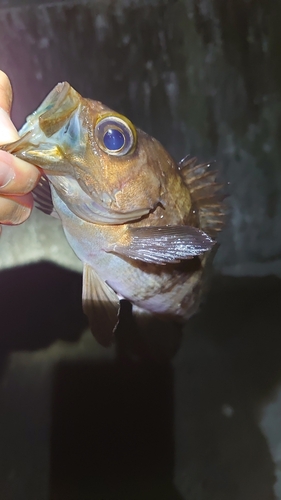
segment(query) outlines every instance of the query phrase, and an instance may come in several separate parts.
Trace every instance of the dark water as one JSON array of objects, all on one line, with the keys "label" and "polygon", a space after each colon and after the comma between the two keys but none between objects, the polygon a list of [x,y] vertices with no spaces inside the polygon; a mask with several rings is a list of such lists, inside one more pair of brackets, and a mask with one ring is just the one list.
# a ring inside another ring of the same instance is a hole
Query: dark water
[{"label": "dark water", "polygon": [[[11,78],[15,96],[13,116],[18,127],[58,81],[67,80],[83,95],[99,100],[129,117],[134,123],[159,139],[178,160],[189,152],[203,160],[216,160],[221,180],[228,183],[230,215],[216,259],[216,270],[237,276],[217,278],[199,314],[189,322],[181,347],[173,363],[154,361],[155,348],[162,349],[161,338],[156,336],[151,357],[147,350],[121,344],[116,358],[96,349],[94,342],[81,336],[86,324],[80,302],[81,276],[45,263],[0,272],[1,323],[0,454],[0,497],[4,500],[109,500],[113,499],[274,500],[275,465],[267,442],[258,425],[260,406],[270,396],[280,380],[280,280],[276,277],[257,277],[270,273],[281,275],[281,171],[280,167],[281,121],[281,1],[261,0],[140,0],[52,1],[46,2],[0,0],[0,66]],[[246,274],[257,275],[251,278],[239,277]]]}]

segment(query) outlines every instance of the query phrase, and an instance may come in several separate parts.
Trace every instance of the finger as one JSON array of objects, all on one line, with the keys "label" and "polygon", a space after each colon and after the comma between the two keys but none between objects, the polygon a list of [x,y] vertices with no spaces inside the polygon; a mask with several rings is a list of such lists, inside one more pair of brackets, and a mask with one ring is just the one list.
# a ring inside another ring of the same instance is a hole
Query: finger
[{"label": "finger", "polygon": [[0,107],[6,111],[9,115],[11,108],[13,95],[10,81],[8,77],[4,72],[0,70]]},{"label": "finger", "polygon": [[33,198],[31,194],[28,194],[21,197],[12,197],[8,198],[4,197],[0,197],[0,223],[10,225],[16,225],[20,224],[26,220],[29,216],[31,212],[33,204]]},{"label": "finger", "polygon": [[7,76],[4,72],[0,70],[0,144],[8,143],[17,140],[19,136],[16,129],[11,120],[9,116],[11,108],[12,100],[12,88],[9,80]]},{"label": "finger", "polygon": [[41,174],[39,169],[32,165],[4,151],[0,151],[0,195],[8,195],[12,194],[17,195],[21,195],[31,192],[37,184]]},{"label": "finger", "polygon": [[[15,127],[6,111],[2,108],[0,106],[0,144],[10,143],[16,141],[19,137],[18,133]],[[1,93],[0,91],[0,95],[1,97]]]},{"label": "finger", "polygon": [[[25,221],[29,216],[31,212],[33,204],[33,198],[31,194],[27,194],[34,188],[40,176],[40,171],[35,167],[3,151],[0,151],[0,223],[7,224],[19,224]],[[12,88],[9,79],[5,73],[0,70],[0,144],[12,142],[18,139],[19,136],[9,116],[12,102]]]},{"label": "finger", "polygon": [[[15,127],[6,111],[2,108],[0,106],[0,144],[10,143],[16,141],[19,137],[18,133]],[[0,102],[1,100],[1,89],[0,91]]]}]

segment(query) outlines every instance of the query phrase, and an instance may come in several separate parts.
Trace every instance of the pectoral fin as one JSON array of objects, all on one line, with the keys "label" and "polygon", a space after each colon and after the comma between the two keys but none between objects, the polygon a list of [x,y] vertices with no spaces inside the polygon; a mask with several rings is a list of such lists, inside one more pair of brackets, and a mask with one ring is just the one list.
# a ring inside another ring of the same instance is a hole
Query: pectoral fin
[{"label": "pectoral fin", "polygon": [[189,226],[165,226],[161,227],[146,227],[130,228],[129,236],[123,244],[115,244],[109,251],[134,259],[140,260],[149,263],[159,264],[176,263],[182,260],[192,258],[201,254],[211,249],[215,242],[205,233],[199,229]]},{"label": "pectoral fin", "polygon": [[52,197],[49,182],[46,176],[42,175],[39,182],[36,187],[32,192],[34,200],[34,204],[37,209],[48,215],[50,215],[56,218],[60,218],[59,217],[53,206]]},{"label": "pectoral fin", "polygon": [[116,293],[103,281],[100,278],[93,268],[86,264],[84,264],[83,275],[83,294],[82,292],[83,309],[89,320],[91,331],[100,344],[104,346],[109,346],[112,341],[114,332],[117,326],[120,307],[119,299]]}]

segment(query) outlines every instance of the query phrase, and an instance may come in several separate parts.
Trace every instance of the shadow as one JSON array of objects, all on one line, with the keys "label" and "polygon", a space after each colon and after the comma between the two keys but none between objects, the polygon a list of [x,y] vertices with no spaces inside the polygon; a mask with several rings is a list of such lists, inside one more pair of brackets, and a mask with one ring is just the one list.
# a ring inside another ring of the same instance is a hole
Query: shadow
[{"label": "shadow", "polygon": [[[175,417],[176,441],[176,484],[183,497],[189,500],[218,500],[275,500],[274,486],[276,479],[274,458],[271,454],[266,436],[262,432],[259,424],[265,404],[269,401],[281,379],[280,353],[281,349],[280,321],[281,301],[281,281],[276,277],[253,278],[240,278],[220,277],[213,281],[211,289],[199,313],[187,323],[181,347],[174,361],[176,413]],[[281,436],[277,434],[273,437],[280,443]]]},{"label": "shadow", "polygon": [[39,263],[5,270],[0,272],[1,329],[0,338],[0,349],[2,353],[17,350],[33,350],[46,347],[58,339],[70,341],[76,341],[87,326],[87,320],[82,311],[81,297],[82,293],[82,276],[78,273],[67,270],[47,262]]},{"label": "shadow", "polygon": [[160,499],[175,500],[181,498],[173,485],[174,454],[173,433],[173,372],[169,365],[156,365],[148,361],[141,363],[118,361],[112,363],[96,364],[84,362],[60,363],[57,368],[54,380],[54,391],[52,413],[51,462],[51,500],[84,500],[88,499],[125,500]]},{"label": "shadow", "polygon": [[171,360],[180,346],[182,335],[182,325],[177,324],[169,320],[163,320],[156,317],[155,315],[148,313],[138,315],[133,312],[131,303],[122,299],[120,311],[120,320],[115,333],[116,347],[117,357],[121,359],[134,361],[139,360],[149,360],[161,364],[165,364]]},{"label": "shadow", "polygon": [[26,498],[30,500],[48,500],[50,410],[52,375],[52,368],[56,361],[56,357],[51,355],[49,349],[44,349],[59,339],[74,342],[78,340],[87,323],[81,307],[81,275],[48,263],[44,262],[6,270],[0,272],[0,293],[1,315],[0,348],[0,498],[4,500],[22,500]]},{"label": "shadow", "polygon": [[[20,470],[18,463],[22,463],[17,447],[27,450],[26,461],[31,464],[40,446],[50,461],[50,500],[127,500],[149,499],[226,500],[274,500],[275,465],[266,439],[259,426],[260,410],[281,380],[280,354],[281,350],[280,320],[281,300],[281,281],[275,277],[255,278],[239,278],[221,277],[214,280],[199,312],[186,325],[181,345],[171,365],[169,359],[177,350],[181,337],[173,341],[173,332],[168,328],[166,333],[153,323],[150,330],[138,332],[129,303],[122,303],[120,327],[116,333],[117,359],[100,361],[79,356],[62,357],[52,365],[52,376],[49,371],[38,381],[28,377],[28,369],[16,367],[8,390],[1,393],[6,406],[0,413],[5,427],[3,451],[9,448],[13,440],[14,451],[8,462]],[[58,339],[76,342],[87,323],[81,308],[81,276],[48,263],[41,263],[1,272],[0,293],[2,308],[2,327],[0,341],[2,362],[9,351],[42,349]],[[34,421],[38,427],[39,437],[31,452],[26,431],[34,433]],[[39,485],[36,498],[45,498]],[[48,482],[48,470],[44,461],[44,477]],[[4,478],[2,491],[10,483]],[[29,472],[23,471],[22,478],[29,478]],[[45,398],[50,392],[51,404]],[[16,428],[17,439],[12,439]]]},{"label": "shadow", "polygon": [[245,400],[252,403],[270,395],[280,381],[281,375],[280,355],[281,349],[281,280],[273,276],[261,277],[263,278],[253,277],[238,278],[220,277],[213,281],[211,292],[206,302],[202,306],[200,314],[192,320],[196,323],[196,329],[200,331],[226,354],[230,360],[233,373],[236,377],[240,374],[240,385],[236,387],[240,400],[243,393]]}]

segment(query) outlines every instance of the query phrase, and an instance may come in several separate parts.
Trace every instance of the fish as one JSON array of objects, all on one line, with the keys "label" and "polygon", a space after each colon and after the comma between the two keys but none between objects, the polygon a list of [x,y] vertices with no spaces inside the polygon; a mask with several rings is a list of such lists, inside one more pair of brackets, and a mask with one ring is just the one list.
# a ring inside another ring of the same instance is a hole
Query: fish
[{"label": "fish", "polygon": [[83,310],[88,317],[91,330],[98,341],[105,346],[111,345],[119,321],[120,301],[125,299],[132,304],[133,313],[158,317],[165,321],[186,322],[198,309],[202,294],[206,264],[217,244],[217,235],[224,225],[225,209],[221,184],[217,182],[217,173],[210,168],[210,163],[201,163],[189,155],[177,163],[157,140],[136,127],[129,119],[98,101],[82,97],[68,82],[57,84],[34,113],[27,117],[26,122],[19,132],[20,138],[15,142],[3,145],[0,148],[42,169],[42,178],[33,193],[36,206],[45,213],[60,218],[67,241],[83,264],[83,285],[82,296]]}]

